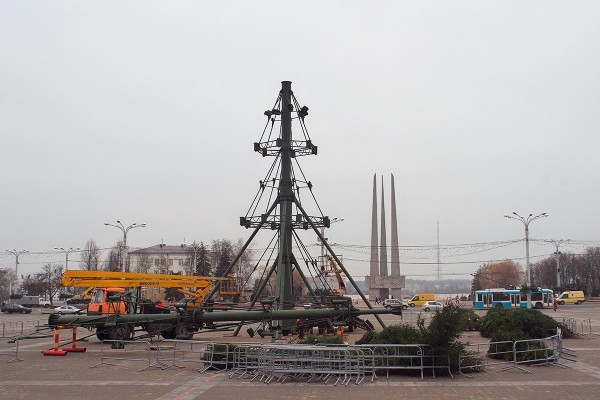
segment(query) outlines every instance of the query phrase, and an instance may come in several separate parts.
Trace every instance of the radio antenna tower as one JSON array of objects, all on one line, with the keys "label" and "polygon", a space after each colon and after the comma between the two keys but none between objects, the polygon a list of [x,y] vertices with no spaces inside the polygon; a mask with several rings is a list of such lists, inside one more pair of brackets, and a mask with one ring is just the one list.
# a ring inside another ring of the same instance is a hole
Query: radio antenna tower
[{"label": "radio antenna tower", "polygon": [[439,223],[439,216],[437,219],[437,264],[436,275],[436,279],[438,282],[438,284],[441,283],[442,277],[443,279],[441,268],[441,253],[440,244]]}]

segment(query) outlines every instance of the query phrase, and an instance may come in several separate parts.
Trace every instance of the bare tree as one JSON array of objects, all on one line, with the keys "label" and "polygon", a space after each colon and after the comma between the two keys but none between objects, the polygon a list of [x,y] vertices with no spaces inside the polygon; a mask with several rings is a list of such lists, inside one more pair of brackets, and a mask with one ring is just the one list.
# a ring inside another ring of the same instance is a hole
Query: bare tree
[{"label": "bare tree", "polygon": [[63,266],[58,264],[49,264],[44,265],[42,269],[42,275],[45,280],[46,284],[45,295],[49,298],[51,302],[54,297],[60,290],[60,283],[62,276]]},{"label": "bare tree", "polygon": [[585,257],[587,262],[589,266],[589,275],[588,291],[589,295],[593,296],[597,294],[597,284],[600,280],[600,247],[590,247],[586,249]]},{"label": "bare tree", "polygon": [[498,287],[516,286],[522,283],[524,276],[522,268],[519,264],[509,260],[501,262],[484,264],[485,265],[480,266],[474,275],[473,287],[477,290]]},{"label": "bare tree", "polygon": [[36,273],[33,277],[29,276],[21,283],[21,290],[28,295],[35,296],[45,296],[48,289],[48,285],[45,273]]},{"label": "bare tree", "polygon": [[211,251],[213,253],[214,259],[213,265],[215,266],[215,276],[222,277],[225,271],[229,266],[235,255],[234,252],[234,245],[230,240],[226,239],[219,240],[212,240]]},{"label": "bare tree", "polygon": [[87,270],[98,270],[100,257],[100,250],[93,239],[89,239],[84,248],[81,252],[81,259],[82,269]]},{"label": "bare tree", "polygon": [[555,257],[548,257],[532,265],[532,272],[533,276],[532,280],[533,284],[545,288],[552,288],[556,287],[556,261]]},{"label": "bare tree", "polygon": [[13,288],[17,281],[15,271],[10,268],[0,268],[0,300],[4,302],[9,299],[11,292],[11,288]]},{"label": "bare tree", "polygon": [[[238,292],[239,291],[243,290],[245,285],[249,280],[254,271],[255,267],[253,260],[253,249],[247,248],[241,255],[236,264],[233,270],[233,273],[237,287]],[[234,254],[237,254],[242,248],[245,242],[241,237],[237,242],[234,248]]]},{"label": "bare tree", "polygon": [[121,260],[122,242],[120,241],[111,248],[111,249],[105,261],[104,270],[109,271],[121,271]]}]

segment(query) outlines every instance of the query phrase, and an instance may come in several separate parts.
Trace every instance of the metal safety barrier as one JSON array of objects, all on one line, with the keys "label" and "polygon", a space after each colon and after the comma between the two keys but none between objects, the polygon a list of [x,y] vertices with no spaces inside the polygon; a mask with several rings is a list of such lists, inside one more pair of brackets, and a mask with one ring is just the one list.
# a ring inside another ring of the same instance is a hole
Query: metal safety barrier
[{"label": "metal safety barrier", "polygon": [[115,366],[114,362],[120,361],[128,364],[134,362],[144,362],[146,366],[136,371],[140,372],[151,367],[164,369],[163,365],[157,362],[156,351],[152,346],[150,341],[130,340],[105,340],[101,342],[100,351],[100,361],[96,364],[89,367],[94,368],[104,365],[108,365]]},{"label": "metal safety barrier", "polygon": [[237,375],[237,379],[246,378],[250,377],[252,381],[262,372],[261,355],[261,349],[262,345],[259,344],[249,345],[239,345],[233,349],[232,358],[232,371],[229,375],[230,379]]},{"label": "metal safety barrier", "polygon": [[6,363],[10,363],[14,361],[23,361],[23,359],[19,358],[19,340],[17,339],[15,340],[4,344],[7,346],[5,347],[0,348],[0,356],[8,356],[10,359]]},{"label": "metal safety barrier", "polygon": [[596,335],[592,330],[591,319],[586,319],[578,320],[572,317],[564,317],[559,321],[563,324],[577,336],[581,337],[585,337],[591,335]]},{"label": "metal safety barrier", "polygon": [[252,380],[258,379],[267,384],[275,380],[282,383],[288,380],[320,381],[327,383],[334,378],[334,385],[340,384],[347,385],[353,381],[358,385],[364,380],[366,372],[365,365],[365,351],[356,347],[342,346],[282,345],[268,345],[245,345],[236,347],[233,351],[233,370],[229,377],[248,378]]},{"label": "metal safety barrier", "polygon": [[592,328],[591,319],[585,319],[578,322],[576,334],[577,334],[581,336],[596,335],[592,332]]},{"label": "metal safety barrier", "polygon": [[465,353],[459,356],[458,371],[461,374],[466,375],[466,372],[471,372],[475,370],[499,365],[505,366],[513,362],[513,341],[501,341],[496,342],[469,344],[465,344]]},{"label": "metal safety barrier", "polygon": [[558,341],[560,341],[559,335],[555,335],[547,338],[515,341],[513,345],[513,361],[512,366],[505,367],[505,369],[516,368],[524,372],[530,373],[531,372],[520,365],[525,364],[544,364],[557,363],[560,356]]},{"label": "metal safety barrier", "polygon": [[1,337],[6,337],[21,336],[25,334],[32,333],[40,330],[40,326],[42,326],[45,322],[40,323],[39,319],[32,321],[14,321],[4,322],[0,323],[0,331]]},{"label": "metal safety barrier", "polygon": [[159,341],[157,348],[157,363],[165,367],[175,367],[184,368],[181,364],[188,363],[198,364],[198,371],[202,373],[210,369],[222,371],[228,369],[228,363],[230,358],[230,344],[207,341],[184,340],[170,339],[163,339]]},{"label": "metal safety barrier", "polygon": [[377,378],[376,370],[384,370],[389,380],[390,371],[397,370],[420,370],[422,380],[424,377],[425,347],[429,346],[418,344],[394,345],[382,344],[380,345],[367,345],[355,346],[361,348],[366,348],[371,349],[373,355],[373,359],[369,366],[369,372],[372,377],[372,380]]},{"label": "metal safety barrier", "polygon": [[505,341],[466,345],[467,352],[459,357],[459,363],[458,367],[459,373],[467,376],[468,372],[487,367],[496,366],[501,366],[502,371],[514,368],[518,369],[524,372],[530,373],[531,372],[521,366],[525,364],[534,364],[538,365],[547,364],[558,364],[560,360],[565,354],[565,350],[562,346],[562,334],[559,327],[556,335],[540,339],[534,339],[514,341]]},{"label": "metal safety barrier", "polygon": [[434,355],[429,345],[421,344],[393,345],[356,345],[352,346],[342,345],[253,345],[237,346],[233,351],[231,378],[256,380],[268,383],[275,379],[279,382],[285,382],[287,379],[328,382],[335,377],[335,384],[348,385],[351,381],[358,385],[367,378],[372,382],[377,378],[377,371],[385,371],[388,378],[392,370],[418,370],[424,380],[425,371],[430,370],[435,379],[435,369],[445,369],[451,377],[449,357]]}]

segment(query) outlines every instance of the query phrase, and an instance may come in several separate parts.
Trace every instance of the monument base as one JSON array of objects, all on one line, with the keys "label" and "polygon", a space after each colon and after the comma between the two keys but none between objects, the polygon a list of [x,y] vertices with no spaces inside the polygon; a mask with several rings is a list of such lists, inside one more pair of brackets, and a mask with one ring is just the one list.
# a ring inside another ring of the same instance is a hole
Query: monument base
[{"label": "monument base", "polygon": [[398,275],[396,276],[365,276],[365,282],[369,295],[369,300],[373,301],[377,298],[384,300],[390,297],[401,299],[401,289],[405,287],[405,276]]}]

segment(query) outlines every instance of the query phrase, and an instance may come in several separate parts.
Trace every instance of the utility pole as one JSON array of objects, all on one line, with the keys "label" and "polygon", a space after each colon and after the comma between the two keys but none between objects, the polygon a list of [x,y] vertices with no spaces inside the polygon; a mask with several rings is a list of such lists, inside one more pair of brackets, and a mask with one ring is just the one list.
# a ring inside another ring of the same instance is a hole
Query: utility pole
[{"label": "utility pole", "polygon": [[65,271],[69,270],[68,266],[69,256],[70,253],[76,251],[80,250],[80,248],[79,247],[75,248],[71,247],[67,250],[62,247],[54,247],[55,250],[60,250],[65,253]]},{"label": "utility pole", "polygon": [[[18,251],[16,249],[12,250],[5,250],[9,253],[14,255],[15,257],[15,270],[17,281],[17,289],[19,285],[19,277],[18,272],[19,258],[21,255],[29,253],[29,251],[25,250]],[[10,290],[11,294],[13,294],[12,281],[10,284]]]},{"label": "utility pole", "polygon": [[192,250],[193,254],[193,263],[190,269],[190,275],[195,275],[196,268],[197,262],[197,254],[200,249],[200,245],[194,241],[190,246]]},{"label": "utility pole", "polygon": [[514,216],[508,215],[504,215],[504,217],[517,220],[523,223],[525,227],[526,253],[526,280],[528,289],[527,292],[527,308],[531,308],[531,273],[529,255],[529,225],[533,220],[544,217],[548,217],[548,214],[544,212],[535,216],[531,214],[525,218],[521,216],[515,212],[512,212]]},{"label": "utility pole", "polygon": [[523,223],[525,228],[526,252],[526,276],[527,286],[531,286],[531,273],[529,257],[529,224],[534,220],[544,217],[549,216],[545,212],[535,216],[533,214],[529,214],[526,218],[521,216],[515,212],[512,212],[514,216],[508,215],[504,215],[504,217],[517,220]]},{"label": "utility pole", "polygon": [[441,265],[441,253],[440,246],[439,225],[439,217],[437,220],[437,260],[436,281],[437,279],[439,285],[441,285],[442,278]]},{"label": "utility pole", "polygon": [[563,243],[570,241],[570,239],[566,239],[557,240],[550,239],[552,240],[547,240],[547,242],[554,244],[556,248],[556,250],[554,253],[556,260],[556,274],[557,287],[558,289],[561,285],[560,268],[560,257],[561,253],[559,250],[559,246]]},{"label": "utility pole", "polygon": [[122,221],[116,220],[117,224],[104,223],[104,225],[109,226],[115,227],[119,229],[123,232],[123,251],[121,252],[122,258],[121,267],[122,265],[122,272],[127,272],[126,266],[127,254],[127,235],[128,231],[134,228],[141,228],[146,227],[145,223],[140,224],[134,223],[126,227],[120,222]]}]

